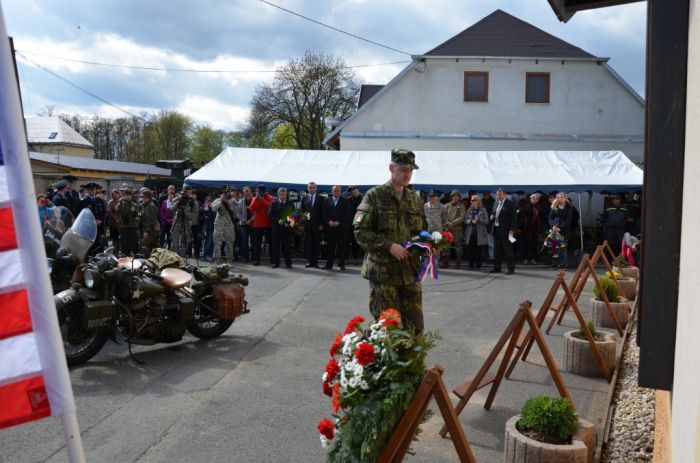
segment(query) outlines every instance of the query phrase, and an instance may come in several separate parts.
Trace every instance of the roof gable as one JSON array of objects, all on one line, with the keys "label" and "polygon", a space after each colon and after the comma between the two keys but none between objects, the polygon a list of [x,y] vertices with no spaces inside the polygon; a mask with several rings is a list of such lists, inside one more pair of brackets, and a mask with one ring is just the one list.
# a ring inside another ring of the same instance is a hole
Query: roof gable
[{"label": "roof gable", "polygon": [[66,123],[58,117],[51,116],[49,117],[32,117],[26,118],[26,124],[28,140],[29,144],[59,144],[81,146],[88,148],[95,148],[92,144]]},{"label": "roof gable", "polygon": [[490,14],[462,32],[427,52],[425,56],[477,56],[522,57],[585,58],[594,59],[595,56],[526,22],[499,9]]},{"label": "roof gable", "polygon": [[357,108],[359,109],[361,107],[378,92],[384,87],[384,85],[362,84],[361,86],[359,98]]}]

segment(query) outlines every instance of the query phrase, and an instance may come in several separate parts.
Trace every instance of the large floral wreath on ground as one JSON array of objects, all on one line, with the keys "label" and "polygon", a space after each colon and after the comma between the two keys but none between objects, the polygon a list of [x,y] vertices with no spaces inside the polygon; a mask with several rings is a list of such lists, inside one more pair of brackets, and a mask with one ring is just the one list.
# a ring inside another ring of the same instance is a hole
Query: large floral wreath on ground
[{"label": "large floral wreath on ground", "polygon": [[333,420],[324,419],[317,425],[323,447],[333,446],[327,461],[338,463],[373,462],[379,457],[396,424],[409,405],[426,372],[425,361],[429,349],[434,346],[438,334],[430,332],[417,335],[402,329],[400,313],[393,309],[387,309],[367,330],[361,326],[365,319],[358,316],[349,322],[344,333],[338,333],[330,349],[331,358],[322,377],[324,393],[332,398]]}]

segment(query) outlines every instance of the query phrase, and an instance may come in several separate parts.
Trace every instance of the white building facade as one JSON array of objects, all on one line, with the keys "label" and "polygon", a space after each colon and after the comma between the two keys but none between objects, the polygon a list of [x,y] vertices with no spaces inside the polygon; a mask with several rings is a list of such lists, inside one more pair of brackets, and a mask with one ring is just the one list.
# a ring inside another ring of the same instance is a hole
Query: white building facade
[{"label": "white building facade", "polygon": [[[449,41],[424,55],[416,57],[404,70],[366,102],[327,137],[328,142],[338,139],[342,150],[384,150],[399,146],[419,150],[621,150],[634,162],[641,163],[643,155],[644,105],[642,98],[607,65],[607,59],[593,56],[503,12],[497,11]],[[508,28],[523,29],[533,36],[532,41],[542,43],[537,55],[525,56],[529,51],[508,43]],[[474,34],[485,34],[490,43],[481,47],[473,41]],[[494,51],[498,56],[472,55],[481,52]],[[490,28],[503,33],[489,36]]]}]

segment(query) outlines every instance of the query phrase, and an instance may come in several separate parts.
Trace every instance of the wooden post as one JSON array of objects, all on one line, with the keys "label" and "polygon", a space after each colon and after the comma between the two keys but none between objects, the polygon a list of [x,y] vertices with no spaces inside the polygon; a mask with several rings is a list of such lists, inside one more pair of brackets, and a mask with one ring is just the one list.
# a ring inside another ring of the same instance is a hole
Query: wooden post
[{"label": "wooden post", "polygon": [[[523,325],[527,323],[534,339],[540,349],[550,373],[561,396],[565,398],[574,406],[572,400],[554,359],[535,319],[530,312],[531,301],[523,301],[510,323],[483,365],[474,378],[457,387],[453,391],[460,399],[454,410],[457,415],[462,411],[475,391],[493,383],[484,407],[487,411],[491,406],[509,363],[512,352],[520,335]],[[488,372],[503,347],[510,340],[509,344],[495,377]],[[449,430],[444,425],[440,432],[441,437],[445,437]]]},{"label": "wooden post", "polygon": [[477,463],[465,434],[450,400],[447,390],[442,380],[443,368],[437,365],[429,368],[408,408],[397,425],[382,453],[377,463],[398,463],[402,462],[415,435],[431,399],[434,398],[445,421],[445,427],[449,430],[457,454],[461,463]]}]

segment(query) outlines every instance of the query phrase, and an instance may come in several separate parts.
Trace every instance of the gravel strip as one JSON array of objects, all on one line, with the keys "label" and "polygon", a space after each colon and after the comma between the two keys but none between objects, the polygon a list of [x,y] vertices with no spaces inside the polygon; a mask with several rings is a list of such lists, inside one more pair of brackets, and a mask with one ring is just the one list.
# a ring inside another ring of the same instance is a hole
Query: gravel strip
[{"label": "gravel strip", "polygon": [[601,459],[601,463],[630,463],[652,461],[654,442],[655,390],[638,387],[639,348],[636,344],[636,318],[632,326],[623,351],[620,372],[613,399],[613,412],[609,438],[607,443],[604,447]]}]

